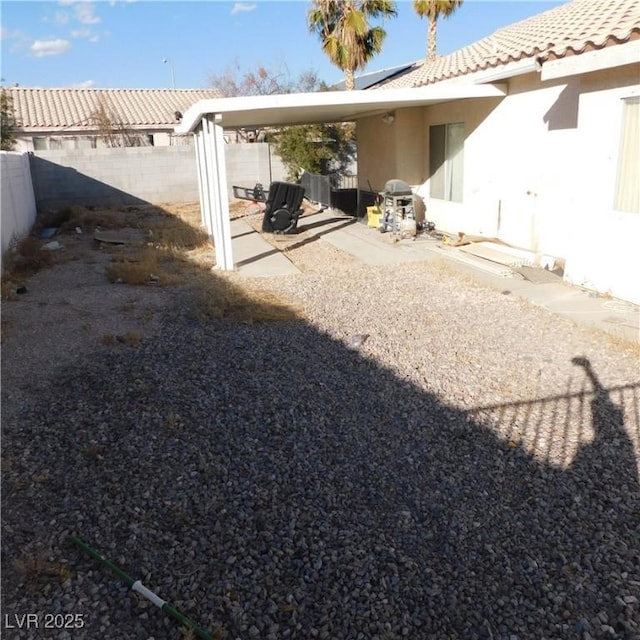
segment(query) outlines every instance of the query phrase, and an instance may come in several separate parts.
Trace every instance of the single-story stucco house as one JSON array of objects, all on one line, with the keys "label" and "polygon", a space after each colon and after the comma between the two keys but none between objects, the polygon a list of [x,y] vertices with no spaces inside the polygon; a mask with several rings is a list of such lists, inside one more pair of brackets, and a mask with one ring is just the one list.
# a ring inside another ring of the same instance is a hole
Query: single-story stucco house
[{"label": "single-story stucco house", "polygon": [[640,260],[637,245],[640,233],[640,0],[575,0],[512,25],[432,63],[420,62],[375,87],[360,91],[206,100],[191,106],[175,132],[195,134],[203,218],[216,240],[219,268],[233,268],[228,222],[228,195],[225,190],[223,128],[267,126],[329,121],[356,121],[357,129],[359,189],[381,191],[386,181],[395,177],[409,183],[426,204],[426,218],[443,230],[490,237],[563,264],[566,281],[640,305]]},{"label": "single-story stucco house", "polygon": [[[42,150],[96,148],[108,146],[169,146],[189,142],[185,138],[174,136],[174,128],[181,118],[184,111],[195,101],[220,97],[220,92],[212,89],[117,89],[5,87],[4,91],[10,96],[17,124],[15,151],[21,152]],[[111,120],[113,137],[111,143],[104,138],[106,122]]]}]

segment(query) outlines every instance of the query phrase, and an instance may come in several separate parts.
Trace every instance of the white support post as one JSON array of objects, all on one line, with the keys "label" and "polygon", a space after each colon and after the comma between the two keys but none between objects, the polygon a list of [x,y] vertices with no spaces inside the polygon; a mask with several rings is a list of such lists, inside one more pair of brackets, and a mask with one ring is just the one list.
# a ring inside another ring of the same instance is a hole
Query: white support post
[{"label": "white support post", "polygon": [[220,123],[221,117],[217,114],[207,114],[202,120],[204,156],[206,171],[206,198],[208,205],[206,209],[213,233],[216,255],[216,267],[222,270],[233,270],[234,266],[233,262],[228,195],[226,173],[223,127]]},{"label": "white support post", "polygon": [[198,184],[201,219],[201,223],[207,230],[210,237],[214,236],[210,219],[210,208],[208,192],[209,182],[206,177],[207,173],[206,170],[204,148],[204,133],[202,123],[194,133],[196,158],[196,163],[198,174]]},{"label": "white support post", "polygon": [[221,116],[213,114],[209,114],[203,118],[195,134],[195,141],[201,216],[202,223],[206,228],[214,243],[216,254],[216,268],[223,270],[233,270],[234,266],[233,262],[230,223],[223,130],[222,126],[218,122]]}]

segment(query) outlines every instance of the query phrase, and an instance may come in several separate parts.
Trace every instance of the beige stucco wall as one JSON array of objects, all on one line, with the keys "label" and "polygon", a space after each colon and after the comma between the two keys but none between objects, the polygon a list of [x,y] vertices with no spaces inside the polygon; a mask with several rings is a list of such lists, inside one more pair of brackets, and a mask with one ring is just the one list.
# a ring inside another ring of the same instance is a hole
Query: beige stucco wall
[{"label": "beige stucco wall", "polygon": [[[366,188],[367,177],[378,190],[391,177],[405,179],[424,198],[427,219],[434,221],[441,230],[496,237],[512,245],[565,260],[566,280],[640,304],[640,287],[636,274],[640,272],[640,254],[632,245],[640,235],[640,214],[613,210],[624,97],[640,94],[640,65],[631,65],[542,83],[538,73],[511,78],[507,97],[499,99],[470,99],[434,105],[420,109],[398,110],[393,125],[384,125],[378,116],[358,122],[358,146],[361,188]],[[429,198],[428,126],[462,121],[465,126],[463,203],[455,203]]]},{"label": "beige stucco wall", "polygon": [[393,178],[403,178],[396,174],[396,146],[395,142],[397,131],[397,125],[395,119],[392,124],[385,124],[379,115],[357,121],[356,131],[358,155],[358,187],[363,190],[368,190],[372,187],[374,191],[382,191],[386,181]]},{"label": "beige stucco wall", "polygon": [[427,132],[424,126],[425,110],[422,108],[396,110],[394,123],[390,126],[395,126],[397,134],[395,138],[396,152],[396,174],[390,178],[399,178],[412,185],[421,183],[426,179],[425,166],[425,158],[427,151]]},{"label": "beige stucco wall", "polygon": [[[357,121],[358,163],[358,188],[366,190],[382,191],[386,182],[392,179],[401,179],[413,186],[421,185],[427,177],[425,169],[425,160],[427,137],[424,123],[425,119],[425,108],[411,108],[393,111],[393,122],[386,123],[380,115]],[[416,219],[420,221],[424,220],[424,204],[420,198],[416,198]]]},{"label": "beige stucco wall", "polygon": [[[495,113],[501,103],[501,99],[492,98],[462,100],[434,105],[425,109],[424,127],[426,132],[424,173],[426,178],[417,190],[425,201],[427,219],[435,222],[439,228],[450,231],[492,235],[497,220],[498,202],[496,195],[499,176],[493,161],[489,159],[488,153],[500,154],[490,130],[498,126]],[[428,134],[429,126],[449,123],[464,123],[465,134],[464,153],[463,203],[447,202],[429,198],[428,168],[429,164],[429,145]],[[473,200],[473,208],[468,206],[469,200]],[[467,167],[474,167],[472,172]]]},{"label": "beige stucco wall", "polygon": [[[637,240],[640,236],[640,213],[619,212],[614,209],[614,202],[622,127],[623,103],[622,98],[640,95],[640,64],[583,76],[578,122],[578,141],[575,152],[575,169],[568,173],[571,181],[567,186],[575,193],[571,213],[571,226],[568,231],[566,276],[568,281],[611,294],[616,297],[640,304],[640,253],[637,247]],[[636,189],[640,189],[640,174],[636,173]]]}]

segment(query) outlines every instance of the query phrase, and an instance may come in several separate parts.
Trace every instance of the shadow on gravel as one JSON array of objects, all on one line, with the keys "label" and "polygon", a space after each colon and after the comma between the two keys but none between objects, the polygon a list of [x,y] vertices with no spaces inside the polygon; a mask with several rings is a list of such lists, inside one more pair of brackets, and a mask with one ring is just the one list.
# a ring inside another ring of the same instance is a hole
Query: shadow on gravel
[{"label": "shadow on gravel", "polygon": [[[576,359],[590,385],[578,399],[587,411],[554,412],[553,407],[574,406],[568,397],[552,398],[543,417],[533,421],[534,409],[502,410],[524,440],[536,431],[569,440],[572,433],[594,431],[592,443],[581,446],[566,467],[539,461],[512,438],[498,438],[478,415],[454,409],[302,322],[241,326],[215,322],[204,328],[186,318],[133,350],[98,350],[92,367],[69,370],[19,418],[4,425],[3,457],[12,462],[3,482],[3,610],[10,614],[57,607],[63,612],[84,613],[85,629],[73,631],[73,638],[177,638],[176,625],[70,546],[69,536],[78,535],[201,625],[225,638],[444,639],[636,638],[640,630],[640,501],[636,458],[618,407],[586,359]],[[11,561],[39,551],[71,569],[71,581],[63,588],[53,579],[31,594]],[[639,383],[615,392],[638,409]]]}]

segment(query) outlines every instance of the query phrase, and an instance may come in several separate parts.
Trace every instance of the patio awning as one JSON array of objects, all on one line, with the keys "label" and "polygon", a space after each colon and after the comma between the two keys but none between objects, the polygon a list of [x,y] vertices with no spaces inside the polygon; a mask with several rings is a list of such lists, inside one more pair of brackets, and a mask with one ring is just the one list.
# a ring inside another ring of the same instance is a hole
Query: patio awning
[{"label": "patio awning", "polygon": [[337,91],[213,99],[198,101],[184,113],[181,123],[175,129],[176,134],[193,133],[205,114],[218,114],[221,118],[221,124],[226,128],[281,126],[327,122],[347,122],[401,108],[415,107],[468,98],[499,97],[506,95],[506,85],[490,84],[470,84],[458,82],[444,82],[423,87],[391,90]]},{"label": "patio awning", "polygon": [[213,99],[198,101],[184,113],[181,123],[175,129],[175,134],[194,134],[195,142],[202,221],[212,236],[215,244],[217,269],[233,270],[228,195],[226,183],[225,148],[223,129],[268,127],[333,122],[349,122],[403,108],[427,106],[433,104],[464,99],[505,97],[507,87],[496,84],[475,84],[453,80],[422,87],[390,90],[338,91]]}]

